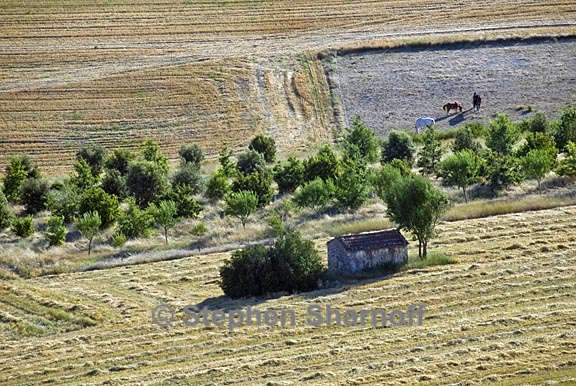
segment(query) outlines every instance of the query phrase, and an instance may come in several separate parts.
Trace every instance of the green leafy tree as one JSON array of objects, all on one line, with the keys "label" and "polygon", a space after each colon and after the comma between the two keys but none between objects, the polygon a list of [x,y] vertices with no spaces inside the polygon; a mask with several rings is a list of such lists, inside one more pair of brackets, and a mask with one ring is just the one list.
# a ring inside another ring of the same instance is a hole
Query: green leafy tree
[{"label": "green leafy tree", "polygon": [[92,169],[88,163],[84,159],[80,159],[73,165],[74,172],[71,178],[72,183],[80,190],[85,190],[95,186],[99,179],[93,174]]},{"label": "green leafy tree", "polygon": [[35,214],[47,208],[47,205],[49,189],[48,183],[44,180],[39,178],[28,178],[22,185],[20,194],[21,198],[21,202],[25,207],[26,213],[31,214]]},{"label": "green leafy tree", "polygon": [[213,202],[216,202],[222,199],[230,192],[231,188],[228,178],[225,173],[223,169],[220,169],[210,177],[207,184],[205,194],[208,199]]},{"label": "green leafy tree", "polygon": [[139,161],[130,165],[127,177],[127,187],[130,194],[134,197],[136,201],[141,207],[145,207],[154,201],[165,195],[168,190],[168,184],[166,174],[163,168],[154,162],[146,161]]},{"label": "green leafy tree", "polygon": [[109,171],[115,170],[123,176],[127,175],[130,163],[134,160],[135,157],[133,153],[126,149],[115,149],[106,159],[104,164],[105,168]]},{"label": "green leafy tree", "polygon": [[4,192],[7,199],[11,202],[19,202],[20,198],[21,188],[25,181],[30,178],[40,178],[40,173],[37,167],[36,167],[28,156],[11,156],[6,167],[4,182]]},{"label": "green leafy tree", "polygon": [[177,216],[183,218],[197,218],[201,212],[203,208],[201,203],[196,199],[194,195],[194,191],[187,187],[178,187],[171,190],[169,194],[166,195],[167,200],[172,201],[175,203],[177,210]]},{"label": "green leafy tree", "polygon": [[146,210],[142,210],[132,198],[127,200],[127,209],[121,212],[117,221],[117,232],[122,234],[129,239],[134,239],[140,237],[146,237],[153,224],[154,219],[150,212]]},{"label": "green leafy tree", "polygon": [[347,156],[352,158],[359,157],[363,162],[372,163],[378,160],[380,149],[380,143],[373,130],[366,126],[366,124],[357,116],[353,118],[351,126],[347,131],[343,144],[344,149]]},{"label": "green leafy tree", "polygon": [[385,197],[387,208],[387,213],[390,219],[401,229],[412,232],[418,240],[419,244],[419,258],[427,258],[428,242],[435,234],[435,229],[441,217],[449,207],[449,201],[445,194],[433,186],[431,182],[420,176],[412,176],[402,178],[391,187]]},{"label": "green leafy tree", "polygon": [[273,177],[277,184],[281,194],[290,193],[294,191],[299,186],[304,182],[304,178],[305,172],[304,163],[294,157],[290,157],[287,161],[276,165],[273,170]]},{"label": "green leafy tree", "polygon": [[412,139],[406,132],[391,131],[387,140],[382,143],[382,163],[388,163],[395,159],[400,159],[406,161],[410,165],[412,165],[414,159],[415,149]]},{"label": "green leafy tree", "polygon": [[261,154],[253,150],[248,151],[243,153],[238,156],[236,168],[240,174],[249,174],[262,171],[265,169],[265,160]]},{"label": "green leafy tree", "polygon": [[67,231],[67,229],[64,223],[64,218],[61,216],[51,216],[48,220],[47,224],[46,233],[46,237],[49,242],[49,246],[54,246],[63,245]]},{"label": "green leafy tree", "polygon": [[53,215],[62,216],[66,223],[71,223],[78,214],[80,203],[80,195],[76,186],[71,181],[67,181],[56,189],[52,189],[48,194],[47,202],[47,206]]},{"label": "green leafy tree", "polygon": [[339,165],[339,161],[337,156],[331,146],[327,145],[323,145],[315,156],[313,156],[304,162],[305,172],[305,181],[311,181],[320,178],[324,180],[334,179],[338,175]]},{"label": "green leafy tree", "polygon": [[95,144],[88,144],[81,147],[77,153],[76,158],[78,161],[83,160],[90,166],[91,170],[93,176],[99,176],[103,169],[106,156],[105,149],[101,145]]},{"label": "green leafy tree", "polygon": [[196,166],[190,163],[185,163],[172,177],[172,184],[173,188],[185,188],[195,194],[202,192],[203,188],[203,181],[198,169]]},{"label": "green leafy tree", "polygon": [[423,135],[423,147],[420,153],[417,165],[421,168],[424,174],[430,175],[436,173],[437,164],[439,163],[442,156],[442,147],[436,131],[433,126],[428,128],[427,128]]},{"label": "green leafy tree", "polygon": [[349,160],[342,163],[342,171],[336,179],[334,183],[334,197],[340,207],[350,210],[355,211],[361,207],[370,197],[370,188],[368,174],[365,163]]},{"label": "green leafy tree", "polygon": [[506,189],[510,186],[518,183],[522,181],[522,172],[520,163],[518,158],[511,156],[503,156],[491,151],[488,151],[483,154],[484,166],[482,169],[482,173],[493,192],[497,192],[499,190]]},{"label": "green leafy tree", "polygon": [[296,205],[301,208],[306,207],[317,210],[327,205],[332,198],[334,193],[334,187],[331,180],[325,181],[320,178],[316,178],[316,179],[305,184],[297,189],[293,199]]},{"label": "green leafy tree", "polygon": [[555,126],[555,137],[556,143],[558,147],[561,151],[565,150],[568,143],[571,142],[576,142],[576,107],[571,107],[564,110],[558,122]]},{"label": "green leafy tree", "polygon": [[507,115],[499,114],[496,119],[490,122],[488,136],[486,144],[492,151],[501,156],[507,156],[511,155],[514,146],[519,138],[519,134],[517,128]]},{"label": "green leafy tree", "polygon": [[169,170],[168,160],[165,154],[162,152],[158,143],[154,141],[150,140],[146,140],[142,146],[142,158],[146,161],[153,163],[165,174],[167,174]]},{"label": "green leafy tree", "polygon": [[534,149],[529,151],[527,155],[523,157],[521,161],[524,174],[529,178],[536,179],[538,184],[538,190],[541,194],[541,180],[555,167],[555,157],[550,152],[545,149]]},{"label": "green leafy tree", "polygon": [[253,138],[249,145],[249,149],[257,152],[261,154],[267,163],[273,163],[275,159],[276,155],[276,145],[274,139],[271,137],[263,135],[258,135]]},{"label": "green leafy tree", "polygon": [[76,224],[76,228],[88,241],[88,255],[91,255],[93,239],[99,234],[102,223],[98,212],[93,212],[89,213],[85,213],[77,220]]},{"label": "green leafy tree", "polygon": [[176,204],[172,201],[162,201],[156,206],[155,204],[151,204],[150,211],[154,218],[156,225],[162,228],[164,233],[165,240],[165,244],[168,245],[168,231],[176,225],[178,218],[177,213],[177,209]]},{"label": "green leafy tree", "polygon": [[247,191],[241,191],[239,192],[233,192],[227,195],[225,199],[226,205],[225,214],[238,218],[241,222],[244,229],[249,216],[255,213],[258,207],[258,197],[253,192]]},{"label": "green leafy tree", "polygon": [[256,172],[245,175],[246,174],[238,174],[232,184],[232,192],[251,191],[258,197],[258,206],[263,207],[270,203],[274,193],[272,184],[273,180],[271,174],[267,169],[262,171]]},{"label": "green leafy tree", "polygon": [[560,175],[569,176],[576,176],[576,142],[569,142],[566,147],[566,156],[559,164],[558,170],[557,170]]},{"label": "green leafy tree", "polygon": [[392,185],[403,177],[402,171],[391,164],[384,164],[383,166],[374,172],[371,176],[371,183],[374,190],[377,196],[383,200],[388,191]]},{"label": "green leafy tree", "polygon": [[119,205],[117,197],[111,195],[107,193],[100,187],[94,187],[96,188],[91,188],[83,192],[80,199],[79,208],[79,214],[81,215],[94,212],[98,213],[102,228],[103,229],[113,224],[119,216]]},{"label": "green leafy tree", "polygon": [[120,200],[122,200],[128,196],[127,180],[126,176],[122,175],[119,171],[114,169],[109,169],[111,170],[106,170],[105,176],[103,178],[101,184],[102,189],[107,193],[111,195],[116,196]]},{"label": "green leafy tree", "polygon": [[439,168],[439,175],[443,180],[443,184],[450,186],[457,186],[462,190],[465,201],[468,202],[467,188],[471,185],[481,181],[481,173],[482,161],[479,156],[470,150],[463,150],[449,156],[440,163]]},{"label": "green leafy tree", "polygon": [[17,217],[13,218],[11,224],[13,232],[18,236],[22,238],[26,238],[32,236],[35,230],[34,228],[32,216],[25,216],[21,217]]},{"label": "green leafy tree", "polygon": [[541,132],[529,132],[526,136],[526,143],[521,146],[516,153],[516,157],[523,157],[527,155],[530,151],[535,150],[543,150],[548,152],[553,158],[557,157],[558,150],[556,147],[555,141],[553,136],[547,133]]},{"label": "green leafy tree", "polygon": [[465,127],[458,130],[455,137],[454,142],[452,149],[454,153],[465,150],[469,150],[476,153],[480,151],[481,147],[480,143],[476,140],[472,130],[469,126],[465,126]]},{"label": "green leafy tree", "polygon": [[201,148],[196,144],[189,145],[183,145],[179,151],[179,155],[181,159],[183,164],[192,166],[197,169],[200,169],[202,161],[204,160],[204,155]]},{"label": "green leafy tree", "polygon": [[550,127],[549,123],[546,117],[543,113],[539,112],[531,117],[520,122],[519,127],[520,131],[526,132],[539,133],[547,133]]},{"label": "green leafy tree", "polygon": [[232,153],[230,149],[224,148],[221,152],[219,156],[219,162],[221,166],[222,173],[227,177],[233,177],[236,172],[236,167],[232,157]]}]

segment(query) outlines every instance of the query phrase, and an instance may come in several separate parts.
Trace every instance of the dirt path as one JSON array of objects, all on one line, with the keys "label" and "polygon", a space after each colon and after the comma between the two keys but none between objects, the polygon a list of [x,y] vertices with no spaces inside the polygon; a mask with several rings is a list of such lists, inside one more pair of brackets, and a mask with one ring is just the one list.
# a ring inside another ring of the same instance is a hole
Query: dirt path
[{"label": "dirt path", "polygon": [[[354,54],[337,57],[335,75],[347,122],[355,115],[359,115],[382,135],[394,128],[412,128],[415,120],[421,116],[433,116],[441,127],[447,127],[477,120],[486,121],[499,112],[504,112],[517,119],[528,113],[527,107],[531,106],[532,111],[554,112],[559,108],[576,100],[576,40],[552,41],[545,42],[512,44],[505,43],[474,45],[451,45],[425,50],[406,49]],[[464,107],[464,113],[447,116],[442,110],[443,104],[454,99],[460,101]],[[482,111],[477,114],[470,110],[473,91],[479,92],[483,99]]]}]

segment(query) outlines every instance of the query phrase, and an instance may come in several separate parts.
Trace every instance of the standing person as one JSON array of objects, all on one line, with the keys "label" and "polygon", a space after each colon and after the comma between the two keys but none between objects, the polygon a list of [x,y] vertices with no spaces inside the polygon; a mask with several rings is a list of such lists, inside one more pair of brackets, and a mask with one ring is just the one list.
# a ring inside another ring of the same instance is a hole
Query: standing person
[{"label": "standing person", "polygon": [[476,112],[477,110],[477,100],[478,96],[476,92],[474,92],[473,97],[473,108]]},{"label": "standing person", "polygon": [[480,110],[482,99],[480,96],[481,95],[476,95],[476,111],[479,112]]}]

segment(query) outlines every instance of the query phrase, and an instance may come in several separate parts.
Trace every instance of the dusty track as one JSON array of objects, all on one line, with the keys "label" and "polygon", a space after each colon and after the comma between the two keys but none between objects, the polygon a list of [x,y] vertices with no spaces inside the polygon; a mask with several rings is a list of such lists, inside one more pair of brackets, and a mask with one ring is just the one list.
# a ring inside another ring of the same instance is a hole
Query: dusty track
[{"label": "dusty track", "polygon": [[[198,384],[230,382],[244,384],[352,383],[373,384],[451,384],[466,380],[470,382],[507,381],[526,384],[547,380],[576,380],[576,338],[574,330],[576,260],[575,207],[442,224],[441,237],[433,245],[460,258],[459,264],[404,273],[387,280],[367,281],[335,288],[260,302],[233,301],[222,299],[216,283],[218,268],[229,255],[219,253],[145,265],[6,282],[0,288],[0,337],[0,384],[44,383],[97,384],[106,381],[116,384]],[[304,315],[307,306],[314,303],[356,308],[401,307],[417,302],[424,302],[428,309],[424,327],[387,329],[300,326],[289,330],[244,327],[231,333],[219,328],[188,328],[180,326],[167,330],[151,325],[149,312],[158,302],[167,302],[177,307],[200,303],[225,309],[251,304],[261,308],[287,306]],[[45,329],[42,337],[24,337],[22,333],[37,331],[28,325]],[[326,240],[317,240],[321,247]]]}]

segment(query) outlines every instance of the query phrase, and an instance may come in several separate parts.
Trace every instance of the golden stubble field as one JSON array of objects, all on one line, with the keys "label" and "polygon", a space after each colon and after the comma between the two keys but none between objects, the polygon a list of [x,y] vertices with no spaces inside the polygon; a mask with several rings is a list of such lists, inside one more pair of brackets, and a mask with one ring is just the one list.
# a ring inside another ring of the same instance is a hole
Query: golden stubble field
[{"label": "golden stubble field", "polygon": [[[434,247],[459,258],[458,264],[408,271],[387,279],[342,283],[334,287],[303,294],[264,300],[231,300],[224,298],[217,284],[218,268],[229,255],[224,253],[197,256],[178,260],[24,280],[12,280],[0,284],[0,385],[29,384],[247,384],[283,385],[288,384],[444,384],[496,382],[506,384],[541,384],[548,380],[576,383],[576,290],[576,206],[441,224]],[[358,308],[403,308],[412,303],[424,303],[427,309],[423,327],[407,328],[313,327],[301,325],[291,329],[243,327],[230,332],[220,327],[186,327],[177,322],[173,328],[166,330],[151,323],[150,310],[162,302],[179,309],[189,304],[204,304],[216,309],[232,309],[251,305],[258,308],[288,307],[303,316],[308,305],[316,304]],[[326,240],[316,240],[323,253]]]},{"label": "golden stubble field", "polygon": [[334,129],[340,126],[324,70],[314,54],[320,51],[338,47],[397,44],[403,39],[449,39],[466,36],[471,39],[535,33],[560,34],[574,28],[575,12],[572,0],[532,1],[461,1],[455,6],[439,0],[375,1],[276,1],[272,2],[167,0],[162,2],[146,0],[99,0],[95,1],[59,0],[24,1],[4,0],[0,5],[0,169],[4,166],[10,153],[30,153],[51,175],[68,171],[79,144],[94,141],[110,147],[136,147],[143,138],[157,139],[174,160],[181,142],[198,142],[211,156],[226,145],[236,149],[245,144],[255,132],[267,132],[273,135],[284,152],[304,151],[312,144],[332,139]]}]

